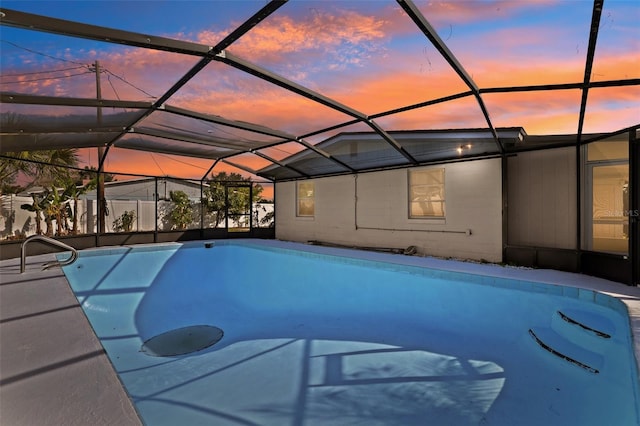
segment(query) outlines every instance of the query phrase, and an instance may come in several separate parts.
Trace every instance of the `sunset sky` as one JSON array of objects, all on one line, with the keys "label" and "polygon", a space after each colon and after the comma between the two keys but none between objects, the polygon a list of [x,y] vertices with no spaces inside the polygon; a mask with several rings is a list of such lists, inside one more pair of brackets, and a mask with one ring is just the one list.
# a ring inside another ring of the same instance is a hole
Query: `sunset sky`
[{"label": "sunset sky", "polygon": [[[314,1],[292,0],[230,46],[228,51],[369,116],[469,90],[395,1]],[[589,1],[519,0],[500,1],[477,0],[469,1],[414,1],[479,88],[583,82],[593,2]],[[166,91],[198,61],[197,57],[91,41],[0,26],[1,91],[54,96],[95,97],[95,74],[87,67],[98,59],[102,67],[101,82],[103,98],[152,101]],[[265,5],[264,1],[2,1],[3,8],[153,35],[213,45]],[[219,62],[212,62],[166,103],[173,106],[263,125],[299,136],[346,121],[352,118]],[[577,132],[581,92],[577,90],[482,95],[495,127],[523,126],[528,134],[560,134]],[[592,81],[640,79],[640,1],[605,0],[592,75]],[[483,127],[488,126],[472,96],[376,119],[386,130],[437,129]],[[585,133],[613,131],[640,123],[640,86],[590,89],[584,129]],[[200,178],[213,163],[209,160],[113,148],[107,160],[108,171]],[[302,148],[293,142],[264,152],[278,160]],[[269,165],[268,161],[249,153],[233,161],[257,169]],[[307,139],[314,143],[340,132],[371,130],[365,125],[356,125]],[[96,149],[86,149],[81,152],[84,164],[97,165]],[[15,105],[2,105],[1,112],[20,112]],[[214,170],[239,171],[223,165]],[[71,114],[58,108],[56,114]]]}]

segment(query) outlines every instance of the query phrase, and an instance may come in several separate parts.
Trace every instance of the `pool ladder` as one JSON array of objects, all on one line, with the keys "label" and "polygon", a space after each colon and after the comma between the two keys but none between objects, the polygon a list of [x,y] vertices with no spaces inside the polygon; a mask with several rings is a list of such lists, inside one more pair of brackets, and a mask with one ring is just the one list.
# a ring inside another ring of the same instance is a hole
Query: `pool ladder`
[{"label": "pool ladder", "polygon": [[40,241],[44,243],[71,251],[71,255],[68,259],[61,261],[53,261],[43,264],[43,270],[45,270],[57,266],[65,266],[74,262],[78,258],[78,253],[76,249],[55,239],[41,235],[33,235],[24,241],[21,246],[21,260],[20,273],[24,273],[26,265],[26,247],[29,242],[34,241]]}]

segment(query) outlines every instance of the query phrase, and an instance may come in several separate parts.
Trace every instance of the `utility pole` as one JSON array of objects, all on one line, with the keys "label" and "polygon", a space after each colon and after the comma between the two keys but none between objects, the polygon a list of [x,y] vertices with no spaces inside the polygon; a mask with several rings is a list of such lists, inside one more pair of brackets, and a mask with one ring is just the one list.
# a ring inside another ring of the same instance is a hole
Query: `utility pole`
[{"label": "utility pole", "polygon": [[[105,233],[106,207],[104,179],[103,171],[104,167],[103,159],[104,155],[104,146],[98,146],[98,157],[99,165],[97,175],[97,209],[98,231],[99,234]],[[98,101],[102,100],[101,95],[100,72],[100,64],[98,60],[96,60],[94,66],[96,78],[96,96]],[[97,124],[100,128],[102,124],[102,111],[101,106],[97,106]]]}]

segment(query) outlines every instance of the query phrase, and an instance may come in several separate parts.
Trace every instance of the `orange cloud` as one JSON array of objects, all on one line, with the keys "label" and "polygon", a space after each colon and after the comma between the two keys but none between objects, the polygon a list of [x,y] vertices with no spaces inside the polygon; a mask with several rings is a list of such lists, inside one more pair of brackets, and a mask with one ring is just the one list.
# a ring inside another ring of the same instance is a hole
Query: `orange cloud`
[{"label": "orange cloud", "polygon": [[629,86],[627,87],[597,88],[589,90],[585,119],[584,131],[589,133],[604,132],[609,132],[631,126],[640,124],[640,86]]},{"label": "orange cloud", "polygon": [[187,178],[198,178],[204,175],[208,168],[213,164],[215,160],[203,159],[177,156],[118,148],[114,148],[110,149],[105,164],[105,171],[118,174],[124,174],[128,173],[155,176],[163,176],[167,175],[176,177]]},{"label": "orange cloud", "polygon": [[523,126],[528,134],[552,134],[573,133],[577,131],[581,94],[580,90],[564,90],[560,91],[487,94],[483,95],[488,110],[493,123],[497,127]]},{"label": "orange cloud", "polygon": [[376,119],[376,121],[387,129],[398,130],[448,129],[463,128],[487,127],[487,123],[482,114],[474,97],[469,97],[417,109]]},{"label": "orange cloud", "polygon": [[449,72],[425,74],[408,72],[374,76],[360,80],[357,84],[350,84],[344,81],[338,88],[344,91],[336,92],[334,96],[345,103],[363,111],[370,115],[395,109],[404,106],[416,104],[454,94],[469,91],[467,87],[454,73]]},{"label": "orange cloud", "polygon": [[[253,62],[272,64],[281,62],[285,55],[304,52],[307,56],[311,52],[333,56],[334,63],[344,61],[344,45],[348,45],[351,54],[348,61],[352,63],[361,60],[357,57],[370,55],[375,46],[372,42],[384,38],[386,21],[374,16],[366,15],[349,10],[340,10],[333,14],[316,10],[313,14],[300,18],[284,15],[274,15],[251,30],[229,48],[233,53],[250,58]],[[200,32],[197,37],[199,42],[213,46],[219,42],[229,31],[207,31]]]},{"label": "orange cloud", "polygon": [[634,52],[630,52],[625,55],[596,55],[594,59],[594,64],[591,77],[592,81],[600,81],[626,79],[640,78],[640,50]]},{"label": "orange cloud", "polygon": [[[215,160],[195,158],[133,150],[113,147],[109,151],[105,165],[105,172],[119,175],[118,180],[125,180],[135,178],[135,176],[127,176],[128,173],[135,175],[168,176],[186,179],[201,179],[210,167],[214,164]],[[229,159],[234,163],[254,170],[258,170],[272,163],[254,154],[243,154]],[[224,162],[218,162],[212,172],[216,174],[223,171],[237,173],[248,178],[253,176],[248,171],[237,168]],[[82,150],[80,157],[82,166],[87,165],[97,166],[97,149]]]},{"label": "orange cloud", "polygon": [[321,127],[327,127],[333,124],[350,120],[351,117],[314,102],[306,98],[251,76],[236,71],[223,64],[211,64],[209,68],[195,78],[171,100],[171,104],[228,118],[261,124],[271,128],[283,130],[296,134],[306,133]]}]

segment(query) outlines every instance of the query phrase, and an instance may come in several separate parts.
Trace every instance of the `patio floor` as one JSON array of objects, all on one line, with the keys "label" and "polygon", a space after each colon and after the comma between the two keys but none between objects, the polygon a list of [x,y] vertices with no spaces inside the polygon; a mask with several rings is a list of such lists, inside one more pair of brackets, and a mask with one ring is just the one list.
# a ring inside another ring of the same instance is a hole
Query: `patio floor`
[{"label": "patio floor", "polygon": [[42,264],[55,259],[53,254],[28,257],[26,272],[20,275],[20,258],[0,262],[0,424],[16,426],[63,425],[114,425],[125,426],[142,424],[106,354],[94,333],[59,267],[41,272]]}]

